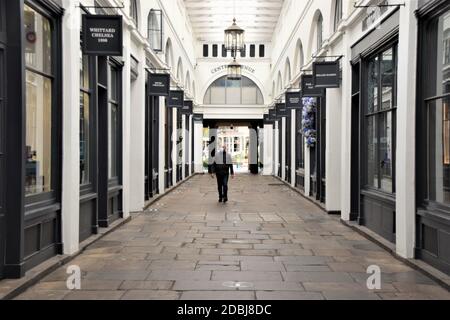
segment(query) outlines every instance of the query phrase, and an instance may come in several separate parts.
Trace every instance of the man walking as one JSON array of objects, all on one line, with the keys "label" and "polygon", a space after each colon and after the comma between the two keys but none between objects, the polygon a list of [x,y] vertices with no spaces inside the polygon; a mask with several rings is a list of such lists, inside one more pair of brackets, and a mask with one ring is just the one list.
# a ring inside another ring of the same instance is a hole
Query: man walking
[{"label": "man walking", "polygon": [[223,146],[222,150],[216,154],[214,163],[212,167],[212,179],[215,173],[217,180],[219,197],[219,201],[224,203],[228,202],[228,184],[230,173],[233,179],[234,177],[234,170],[231,155],[227,153],[226,146]]}]

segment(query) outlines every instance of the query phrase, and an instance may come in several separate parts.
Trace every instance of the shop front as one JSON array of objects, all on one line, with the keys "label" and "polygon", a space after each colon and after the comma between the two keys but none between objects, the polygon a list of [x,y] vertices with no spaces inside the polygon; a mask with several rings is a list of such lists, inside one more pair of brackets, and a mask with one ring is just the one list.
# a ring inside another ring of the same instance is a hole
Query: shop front
[{"label": "shop front", "polygon": [[421,7],[417,13],[419,21],[418,85],[417,120],[417,180],[417,204],[416,227],[417,231],[416,248],[416,256],[446,273],[450,275],[450,250],[448,245],[450,241],[450,4],[446,1],[420,1]]},{"label": "shop front", "polygon": [[352,122],[353,142],[358,138],[358,143],[352,143],[352,165],[353,201],[357,201],[356,209],[359,223],[375,232],[391,242],[396,242],[396,190],[395,186],[396,154],[396,120],[397,98],[397,60],[399,13],[398,8],[384,19],[380,28],[375,28],[352,46],[353,88]]},{"label": "shop front", "polygon": [[0,173],[2,177],[0,181],[0,253],[2,258],[0,264],[0,277],[22,277],[27,270],[62,251],[61,236],[61,110],[61,23],[62,9],[51,1],[12,1],[0,0],[0,64]]}]

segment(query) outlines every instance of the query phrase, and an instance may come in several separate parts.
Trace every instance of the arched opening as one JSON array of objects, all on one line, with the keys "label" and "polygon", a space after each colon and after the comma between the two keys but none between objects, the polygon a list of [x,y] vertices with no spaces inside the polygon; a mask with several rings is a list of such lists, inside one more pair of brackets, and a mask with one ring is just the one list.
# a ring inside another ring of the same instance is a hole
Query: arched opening
[{"label": "arched opening", "polygon": [[291,66],[289,58],[286,59],[285,68],[285,77],[284,82],[286,87],[287,86],[289,85],[292,78],[291,71]]},{"label": "arched opening", "polygon": [[138,29],[139,17],[138,11],[139,13],[138,4],[138,0],[130,0],[130,4],[129,13],[131,18],[136,26]]},{"label": "arched opening", "polygon": [[299,39],[297,42],[295,51],[294,64],[294,74],[296,74],[300,72],[305,63],[304,58],[304,54],[302,41]]},{"label": "arched opening", "polygon": [[165,52],[165,62],[168,66],[171,70],[172,69],[174,64],[173,59],[173,51],[172,46],[171,39],[169,38],[166,43]]},{"label": "arched opening", "polygon": [[333,8],[334,12],[333,19],[333,31],[336,32],[343,17],[343,1],[341,0],[334,0],[334,4]]},{"label": "arched opening", "polygon": [[283,82],[281,73],[279,70],[278,74],[277,85],[277,94],[281,94],[281,93],[283,89]]},{"label": "arched opening", "polygon": [[180,58],[178,59],[177,70],[177,79],[182,83],[184,83],[183,74],[184,74],[183,70],[183,66],[182,59]]},{"label": "arched opening", "polygon": [[192,91],[191,90],[191,86],[190,88],[191,82],[189,70],[186,75],[185,82],[185,90],[188,92]]},{"label": "arched opening", "polygon": [[206,92],[204,99],[204,105],[263,105],[264,103],[262,92],[255,82],[243,75],[241,80],[228,80],[226,75],[213,82]]},{"label": "arched opening", "polygon": [[158,52],[162,51],[163,47],[163,19],[161,10],[157,10],[151,9],[148,15],[148,32],[147,36],[150,46],[153,50]]}]

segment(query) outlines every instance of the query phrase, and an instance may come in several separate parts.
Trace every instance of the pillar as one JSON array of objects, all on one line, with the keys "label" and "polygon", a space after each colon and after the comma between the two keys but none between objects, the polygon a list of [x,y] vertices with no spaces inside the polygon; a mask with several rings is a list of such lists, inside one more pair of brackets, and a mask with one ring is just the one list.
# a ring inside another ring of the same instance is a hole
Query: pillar
[{"label": "pillar", "polygon": [[418,4],[417,0],[406,1],[405,7],[400,7],[400,25],[398,50],[400,59],[398,59],[398,90],[397,129],[396,188],[397,192],[396,197],[396,249],[398,254],[405,258],[414,258],[414,251],[416,234],[415,225],[416,206],[415,205],[415,147],[416,129],[415,125],[416,117],[415,107],[416,103],[416,73],[411,71],[415,71],[417,62],[416,51],[417,53],[417,21],[414,13]]},{"label": "pillar", "polygon": [[79,103],[80,81],[80,41],[81,15],[80,8],[74,6],[70,0],[64,0],[63,5],[66,11],[63,17],[63,25],[68,27],[63,28],[62,45],[62,53],[65,65],[75,72],[64,72],[63,77],[63,110],[63,120],[62,143],[63,147],[62,170],[62,241],[64,254],[73,254],[79,250],[79,219],[80,197],[80,123],[80,108]]}]

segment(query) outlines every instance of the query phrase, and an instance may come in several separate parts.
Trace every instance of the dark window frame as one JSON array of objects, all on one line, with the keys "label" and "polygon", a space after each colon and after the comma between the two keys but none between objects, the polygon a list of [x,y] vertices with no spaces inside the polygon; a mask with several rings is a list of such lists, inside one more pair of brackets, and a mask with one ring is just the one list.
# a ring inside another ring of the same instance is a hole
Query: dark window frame
[{"label": "dark window frame", "polygon": [[[53,204],[61,202],[62,178],[62,148],[61,144],[62,134],[62,110],[58,107],[62,105],[62,57],[61,22],[58,18],[57,13],[52,11],[45,6],[40,4],[33,0],[26,0],[24,3],[49,20],[52,34],[52,73],[48,74],[44,72],[38,71],[33,68],[24,65],[24,70],[32,72],[45,77],[51,79],[52,83],[52,131],[52,146],[51,165],[52,169],[51,178],[52,191],[38,194],[25,195],[25,204],[27,211]],[[25,98],[26,100],[26,91],[24,93]]]},{"label": "dark window frame", "polygon": [[208,58],[209,56],[209,45],[207,44],[203,44],[203,56],[204,58]]},{"label": "dark window frame", "polygon": [[426,150],[426,152],[416,152],[417,165],[416,166],[417,185],[416,203],[418,208],[431,211],[435,211],[450,216],[450,204],[448,205],[434,201],[429,199],[429,180],[428,163],[430,155],[428,148],[428,120],[429,104],[442,99],[450,99],[450,93],[440,95],[436,95],[435,79],[436,65],[437,60],[436,51],[437,21],[442,14],[450,10],[450,3],[439,7],[440,3],[436,2],[436,5],[431,5],[427,12],[419,20],[419,43],[422,44],[419,48],[418,53],[418,79],[429,79],[425,84],[422,80],[417,82],[417,104],[416,127],[417,133],[416,150]]},{"label": "dark window frame", "polygon": [[[397,96],[398,90],[397,86],[398,72],[398,38],[396,38],[377,49],[377,51],[364,59],[362,62],[363,82],[363,93],[361,119],[362,123],[361,129],[363,130],[362,134],[363,148],[361,149],[362,171],[363,176],[361,178],[362,182],[361,186],[363,190],[367,190],[391,196],[395,196],[396,192],[396,160],[397,138],[396,140],[397,125],[396,121],[397,117],[396,113],[397,109]],[[387,192],[382,189],[381,184],[381,170],[380,163],[381,145],[380,141],[381,133],[381,129],[380,125],[382,117],[390,112],[392,113],[392,129],[391,133],[392,149],[392,161],[391,165],[392,175],[392,192]],[[394,61],[393,88],[393,108],[382,109],[382,89],[381,60],[382,54],[390,49],[393,50]],[[367,153],[367,118],[376,117],[377,150],[376,155],[377,172],[378,180],[378,188],[369,185],[367,168],[368,166]],[[378,57],[377,69],[378,75],[378,96],[377,103],[379,110],[371,112],[367,112],[368,108],[367,71],[368,62],[376,57]]]}]

